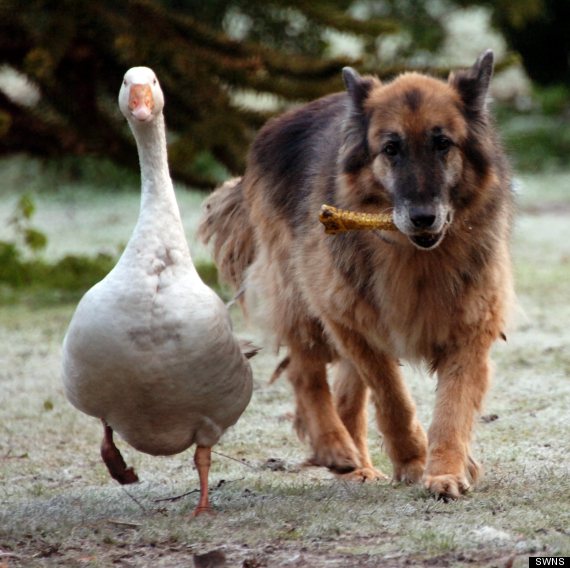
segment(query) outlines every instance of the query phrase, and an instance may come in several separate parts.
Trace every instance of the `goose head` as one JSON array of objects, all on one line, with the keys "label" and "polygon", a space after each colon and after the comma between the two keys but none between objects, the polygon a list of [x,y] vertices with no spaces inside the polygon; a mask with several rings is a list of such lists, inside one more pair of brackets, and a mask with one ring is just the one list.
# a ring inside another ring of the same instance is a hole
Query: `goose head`
[{"label": "goose head", "polygon": [[154,72],[149,67],[133,67],[126,72],[124,76],[118,99],[120,110],[129,122],[132,125],[152,122],[157,116],[161,114],[164,106],[164,96],[157,78]]}]

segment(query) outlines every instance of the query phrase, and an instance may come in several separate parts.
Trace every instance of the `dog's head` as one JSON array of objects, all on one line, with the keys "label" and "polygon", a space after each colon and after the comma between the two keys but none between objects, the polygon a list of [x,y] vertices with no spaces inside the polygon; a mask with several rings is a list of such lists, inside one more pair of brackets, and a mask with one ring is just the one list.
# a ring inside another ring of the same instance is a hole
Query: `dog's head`
[{"label": "dog's head", "polygon": [[456,213],[474,200],[482,179],[488,175],[490,158],[483,138],[487,121],[486,98],[493,69],[493,53],[487,50],[470,69],[451,74],[447,82],[417,73],[405,73],[386,85],[371,77],[362,77],[349,67],[342,71],[349,98],[350,109],[344,125],[344,142],[340,155],[340,167],[345,177],[345,205],[362,210],[393,208],[394,221],[399,230],[418,248],[429,250],[440,244]]}]

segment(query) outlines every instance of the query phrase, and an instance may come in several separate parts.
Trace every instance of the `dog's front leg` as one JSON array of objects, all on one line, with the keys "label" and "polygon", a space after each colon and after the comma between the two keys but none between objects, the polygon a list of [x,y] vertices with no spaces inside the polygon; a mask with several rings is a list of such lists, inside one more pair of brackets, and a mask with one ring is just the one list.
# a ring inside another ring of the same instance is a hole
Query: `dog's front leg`
[{"label": "dog's front leg", "polygon": [[418,483],[422,478],[426,462],[427,444],[427,437],[417,418],[415,405],[407,388],[397,360],[371,346],[363,336],[330,319],[328,329],[335,338],[340,352],[349,359],[363,381],[371,389],[373,402],[376,408],[376,417],[379,428],[384,438],[384,446],[393,466],[393,480],[408,483]]},{"label": "dog's front leg", "polygon": [[429,442],[428,461],[424,478],[425,486],[435,495],[444,499],[455,498],[468,491],[472,483],[476,481],[479,475],[480,467],[471,457],[470,446],[473,425],[476,414],[480,412],[484,396],[488,388],[490,377],[490,365],[487,351],[464,351],[438,365],[438,383],[434,416],[428,435]]}]

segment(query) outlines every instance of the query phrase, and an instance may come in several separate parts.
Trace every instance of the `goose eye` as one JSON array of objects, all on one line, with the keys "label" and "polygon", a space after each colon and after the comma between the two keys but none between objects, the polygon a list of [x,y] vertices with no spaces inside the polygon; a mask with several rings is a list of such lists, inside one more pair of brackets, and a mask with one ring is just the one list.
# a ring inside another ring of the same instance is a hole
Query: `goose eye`
[{"label": "goose eye", "polygon": [[124,86],[127,86],[127,81],[125,78],[123,82]]},{"label": "goose eye", "polygon": [[157,84],[157,80],[155,77],[153,80],[153,85],[156,85]]}]

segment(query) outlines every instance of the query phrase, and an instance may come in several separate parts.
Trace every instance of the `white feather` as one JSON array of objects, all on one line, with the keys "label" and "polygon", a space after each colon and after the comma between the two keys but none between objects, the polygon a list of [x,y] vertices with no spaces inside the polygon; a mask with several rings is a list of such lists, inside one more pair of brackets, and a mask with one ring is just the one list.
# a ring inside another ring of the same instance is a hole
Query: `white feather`
[{"label": "white feather", "polygon": [[[81,411],[104,420],[133,447],[146,453],[166,455],[181,452],[193,444],[208,446],[215,444],[226,428],[234,424],[247,406],[252,393],[252,376],[251,369],[232,331],[226,308],[216,294],[202,282],[193,264],[185,237],[167,162],[165,125],[162,111],[165,100],[152,69],[138,67],[127,72],[119,97],[119,106],[126,117],[137,142],[142,180],[141,206],[139,219],[125,250],[114,269],[82,298],[71,321],[63,346],[63,381],[67,398]],[[129,107],[129,95],[132,85],[149,85],[154,103],[150,118],[141,122]]]}]

